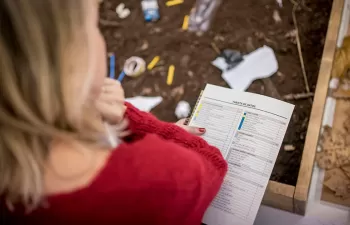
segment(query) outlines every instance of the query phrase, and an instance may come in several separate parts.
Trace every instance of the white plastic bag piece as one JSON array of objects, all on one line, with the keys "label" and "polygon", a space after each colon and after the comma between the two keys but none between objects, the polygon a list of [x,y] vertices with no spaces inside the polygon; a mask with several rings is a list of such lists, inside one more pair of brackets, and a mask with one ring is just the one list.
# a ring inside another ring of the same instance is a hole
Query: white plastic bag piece
[{"label": "white plastic bag piece", "polygon": [[[228,70],[223,70],[222,77],[228,84],[232,88],[241,91],[245,91],[255,79],[260,79],[269,77],[278,71],[278,63],[275,55],[273,49],[267,46],[264,46],[260,48],[243,57],[244,59],[242,62],[232,69]],[[212,64],[220,69],[227,68],[226,61],[219,58],[213,61]]]},{"label": "white plastic bag piece", "polygon": [[185,101],[180,101],[177,105],[176,109],[175,110],[175,114],[178,119],[187,118],[190,114],[191,108],[189,103]]},{"label": "white plastic bag piece", "polygon": [[129,98],[125,99],[126,102],[128,102],[137,108],[142,111],[149,112],[155,107],[161,103],[163,99],[163,98],[159,96],[157,97],[151,97],[135,96],[137,97]]}]

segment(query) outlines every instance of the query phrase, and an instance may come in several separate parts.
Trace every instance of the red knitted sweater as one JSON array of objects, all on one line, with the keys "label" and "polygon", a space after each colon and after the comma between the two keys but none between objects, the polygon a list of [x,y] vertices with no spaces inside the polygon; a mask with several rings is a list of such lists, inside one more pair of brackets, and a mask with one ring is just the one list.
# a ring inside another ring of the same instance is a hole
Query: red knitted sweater
[{"label": "red knitted sweater", "polygon": [[[146,224],[159,225],[200,225],[205,211],[217,193],[227,170],[227,165],[218,149],[207,144],[202,138],[191,135],[184,130],[170,123],[166,123],[158,120],[150,114],[140,111],[128,104],[126,115],[129,120],[130,126],[133,136],[117,147],[113,152],[104,168],[88,187],[69,193],[47,197],[47,207],[38,209],[27,215],[17,212],[6,218],[9,224],[58,225],[84,225],[88,224],[115,225],[119,224],[124,225],[129,224],[142,225]],[[0,222],[5,222],[3,217]]]}]

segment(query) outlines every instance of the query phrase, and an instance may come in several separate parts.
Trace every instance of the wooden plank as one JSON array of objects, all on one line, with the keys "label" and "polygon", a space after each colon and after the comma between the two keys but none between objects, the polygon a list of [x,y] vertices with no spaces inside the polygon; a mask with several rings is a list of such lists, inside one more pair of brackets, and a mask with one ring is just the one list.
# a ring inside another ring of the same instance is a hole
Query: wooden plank
[{"label": "wooden plank", "polygon": [[338,37],[339,27],[340,29],[342,15],[344,4],[344,0],[334,0],[333,3],[324,49],[316,88],[314,101],[311,113],[304,149],[302,157],[300,169],[294,196],[295,202],[295,207],[298,214],[305,214],[305,206],[308,198],[308,194],[310,185],[314,162],[317,145],[318,144],[319,134],[322,122],[328,89],[334,57]]},{"label": "wooden plank", "polygon": [[262,204],[276,208],[284,210],[291,212],[293,212],[293,196],[295,191],[295,187],[290,185],[280,183],[273,181],[269,181],[268,185],[263,198]]}]

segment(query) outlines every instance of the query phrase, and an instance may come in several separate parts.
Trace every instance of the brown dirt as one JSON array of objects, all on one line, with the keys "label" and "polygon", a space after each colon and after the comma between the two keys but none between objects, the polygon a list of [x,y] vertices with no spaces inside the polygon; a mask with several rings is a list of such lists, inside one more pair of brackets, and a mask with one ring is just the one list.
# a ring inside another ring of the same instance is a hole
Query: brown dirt
[{"label": "brown dirt", "polygon": [[[193,33],[183,32],[181,28],[184,15],[188,14],[195,0],[186,0],[184,4],[172,7],[166,7],[163,1],[159,1],[161,16],[161,20],[155,23],[145,23],[143,17],[140,5],[140,0],[128,0],[123,1],[131,11],[131,15],[123,20],[119,19],[114,11],[121,0],[105,0],[100,9],[101,29],[106,39],[108,51],[116,53],[118,72],[126,59],[134,55],[142,57],[149,63],[155,55],[161,56],[162,65],[151,72],[147,72],[137,79],[125,78],[123,82],[127,97],[139,95],[163,96],[164,100],[153,112],[158,118],[168,121],[176,121],[174,110],[179,100],[185,100],[194,105],[200,90],[208,83],[223,86],[228,86],[221,77],[221,72],[209,63],[217,56],[211,45],[213,41],[221,50],[227,48],[239,50],[245,54],[265,44],[273,48],[279,63],[279,72],[267,80],[256,80],[247,91],[276,97],[276,88],[279,96],[294,93],[305,92],[305,89],[295,39],[286,37],[287,33],[294,29],[292,17],[292,5],[289,0],[285,0],[283,8],[279,8],[275,0],[224,0],[218,11],[210,31],[200,37]],[[315,88],[328,22],[332,0],[305,0],[306,5],[311,11],[304,7],[298,10],[297,14],[305,63],[310,87],[313,92]],[[296,107],[284,140],[284,144],[293,144],[297,150],[290,152],[285,152],[282,147],[270,179],[295,186],[297,179],[311,105],[308,100],[300,100],[292,102]],[[166,86],[167,67],[171,64],[175,64],[176,69],[173,86]],[[282,23],[276,23],[272,16],[274,10],[278,10],[282,19]]]}]

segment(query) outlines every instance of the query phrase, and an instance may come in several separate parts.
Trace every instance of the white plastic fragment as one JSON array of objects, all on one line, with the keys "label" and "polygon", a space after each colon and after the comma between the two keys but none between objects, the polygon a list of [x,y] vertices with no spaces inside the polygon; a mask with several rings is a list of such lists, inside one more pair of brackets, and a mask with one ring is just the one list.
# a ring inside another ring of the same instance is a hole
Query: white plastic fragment
[{"label": "white plastic fragment", "polygon": [[138,96],[134,97],[125,99],[126,102],[128,102],[133,105],[137,108],[142,111],[149,112],[155,107],[161,103],[163,99],[163,98],[159,96],[157,97],[151,97]]},{"label": "white plastic fragment", "polygon": [[175,115],[176,115],[178,119],[187,118],[190,114],[191,108],[189,103],[185,101],[180,101],[177,105],[176,109],[175,110]]},{"label": "white plastic fragment", "polygon": [[124,19],[128,17],[130,15],[131,11],[127,8],[125,9],[119,14],[118,14],[120,19]]},{"label": "white plastic fragment", "polygon": [[129,16],[131,12],[130,9],[126,8],[124,3],[120,3],[116,8],[116,12],[118,16],[120,19],[124,19],[128,17]]},{"label": "white plastic fragment", "polygon": [[116,13],[119,15],[125,8],[125,4],[124,3],[120,3],[116,8]]},{"label": "white plastic fragment", "polygon": [[223,58],[219,57],[211,63],[217,67],[223,71],[222,77],[228,84],[231,88],[236,90],[245,91],[254,80],[269,77],[278,71],[278,63],[275,55],[273,49],[267,46],[262,46],[264,47],[259,48],[252,52],[247,55],[243,56],[244,60],[234,68],[226,71],[227,64]]}]

